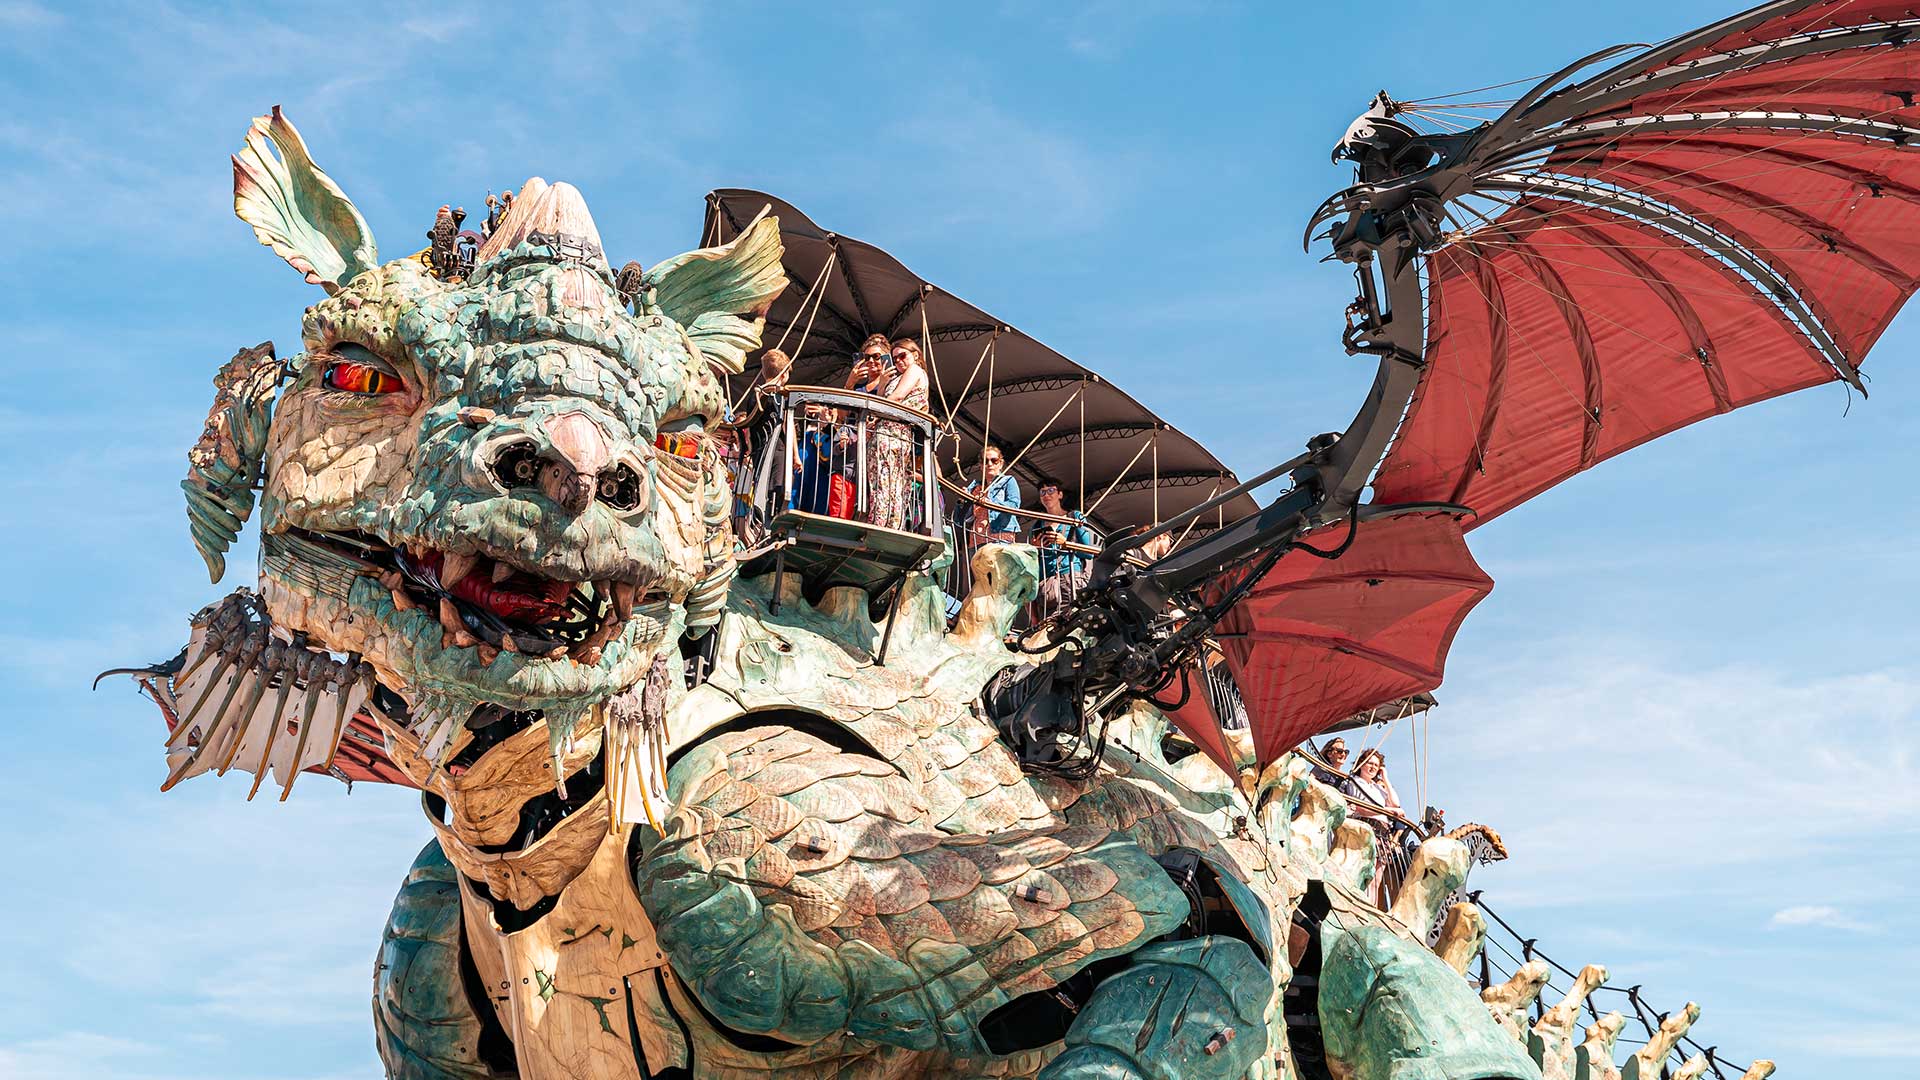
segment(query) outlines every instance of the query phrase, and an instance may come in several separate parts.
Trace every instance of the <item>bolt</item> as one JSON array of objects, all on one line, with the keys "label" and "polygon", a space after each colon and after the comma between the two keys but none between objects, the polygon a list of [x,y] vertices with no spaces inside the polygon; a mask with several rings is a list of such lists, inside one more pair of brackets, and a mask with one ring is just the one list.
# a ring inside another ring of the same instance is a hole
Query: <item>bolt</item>
[{"label": "bolt", "polygon": [[1203,1048],[1204,1053],[1210,1056],[1218,1053],[1228,1043],[1232,1041],[1236,1033],[1234,1027],[1226,1027],[1215,1032]]}]

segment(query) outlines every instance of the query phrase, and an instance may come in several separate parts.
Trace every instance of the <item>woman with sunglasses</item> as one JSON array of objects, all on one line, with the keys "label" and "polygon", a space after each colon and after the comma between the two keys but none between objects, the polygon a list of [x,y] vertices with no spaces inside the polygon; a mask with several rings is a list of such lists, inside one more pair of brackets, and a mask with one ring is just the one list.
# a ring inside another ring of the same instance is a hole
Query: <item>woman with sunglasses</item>
[{"label": "woman with sunglasses", "polygon": [[[868,486],[871,523],[885,528],[918,530],[921,499],[915,497],[913,481],[919,477],[912,427],[900,422],[875,418],[869,425]],[[876,393],[889,400],[923,412],[928,408],[928,380],[919,343],[909,337],[893,341],[889,355],[893,366]]]},{"label": "woman with sunglasses", "polygon": [[855,362],[845,382],[845,388],[871,394],[880,394],[888,378],[887,367],[890,349],[889,341],[883,334],[871,334],[864,342],[856,355]]}]

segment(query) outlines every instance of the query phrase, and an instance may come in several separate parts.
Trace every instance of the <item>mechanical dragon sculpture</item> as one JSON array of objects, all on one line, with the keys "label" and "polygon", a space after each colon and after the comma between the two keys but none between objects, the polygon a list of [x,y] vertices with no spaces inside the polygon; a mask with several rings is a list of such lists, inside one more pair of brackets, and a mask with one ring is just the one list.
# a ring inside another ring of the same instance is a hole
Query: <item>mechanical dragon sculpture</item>
[{"label": "mechanical dragon sculpture", "polygon": [[[166,786],[208,771],[273,776],[284,800],[303,771],[417,785],[434,837],[406,877],[379,952],[373,1001],[379,1051],[390,1077],[862,1076],[1225,1077],[1653,1080],[1699,1011],[1689,1004],[1616,1068],[1619,1013],[1577,1023],[1605,969],[1585,968],[1564,1000],[1528,1019],[1549,972],[1539,962],[1478,993],[1464,976],[1486,924],[1458,894],[1472,856],[1458,836],[1428,838],[1389,908],[1369,902],[1376,838],[1288,747],[1326,722],[1282,676],[1315,657],[1259,650],[1320,637],[1271,629],[1281,556],[1308,547],[1334,568],[1407,553],[1400,531],[1437,529],[1462,559],[1461,530],[1660,430],[1802,385],[1859,378],[1859,360],[1920,277],[1920,247],[1877,230],[1917,206],[1902,45],[1917,21],[1879,5],[1786,3],[1756,9],[1574,80],[1613,54],[1589,56],[1470,132],[1422,136],[1385,94],[1340,144],[1361,180],[1321,210],[1338,255],[1361,271],[1346,342],[1380,359],[1381,375],[1354,426],[1283,466],[1294,488],[1264,511],[1144,565],[1120,559],[1153,532],[1111,544],[1081,601],[1046,641],[1009,648],[1009,627],[1036,587],[1033,549],[994,543],[973,557],[971,589],[951,623],[931,573],[908,574],[885,627],[852,586],[812,596],[775,575],[736,579],[730,491],[710,432],[785,283],[778,221],[763,215],[729,242],[614,276],[582,196],[568,184],[529,180],[462,280],[442,280],[415,257],[381,263],[365,222],[278,110],[255,122],[234,162],[236,209],[261,240],[324,292],[303,318],[301,354],[245,349],[216,376],[216,402],[184,483],[193,537],[215,581],[258,496],[260,581],[199,612],[178,658],[133,673],[168,721]],[[1244,624],[1228,652],[1254,720],[1251,739],[1207,739],[1155,703],[1208,628]],[[1446,642],[1483,587],[1462,576],[1473,597],[1429,627],[1429,665],[1384,659],[1351,642],[1324,651],[1373,659],[1400,681],[1318,671],[1331,709],[1351,711],[1436,682]],[[1006,719],[1044,715],[1105,728],[1104,749],[1081,770],[1032,770]],[[1606,331],[1588,271],[1636,279],[1665,339]],[[1568,412],[1507,353],[1550,321],[1577,393]],[[1465,436],[1436,427],[1450,404],[1429,381],[1451,370],[1481,403]],[[1754,161],[1838,201],[1784,211]],[[1599,254],[1585,270],[1542,253],[1547,220]],[[1510,199],[1499,219],[1466,229],[1450,209],[1485,191]],[[1177,725],[1211,750],[1169,762],[1162,748]],[[1718,1064],[1696,1056],[1669,1075],[1694,1078]]]}]

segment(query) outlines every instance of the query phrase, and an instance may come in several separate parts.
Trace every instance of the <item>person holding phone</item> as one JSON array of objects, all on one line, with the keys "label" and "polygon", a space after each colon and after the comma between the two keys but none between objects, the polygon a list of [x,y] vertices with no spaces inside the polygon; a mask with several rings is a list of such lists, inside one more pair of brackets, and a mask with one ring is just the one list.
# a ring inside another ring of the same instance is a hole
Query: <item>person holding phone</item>
[{"label": "person holding phone", "polygon": [[1045,483],[1038,489],[1042,509],[1049,515],[1071,518],[1073,522],[1037,521],[1029,532],[1029,542],[1038,548],[1041,573],[1038,598],[1042,613],[1055,612],[1073,597],[1086,582],[1088,557],[1085,553],[1061,545],[1072,544],[1081,547],[1096,547],[1098,539],[1080,511],[1069,512],[1064,508],[1062,490],[1057,483]]}]

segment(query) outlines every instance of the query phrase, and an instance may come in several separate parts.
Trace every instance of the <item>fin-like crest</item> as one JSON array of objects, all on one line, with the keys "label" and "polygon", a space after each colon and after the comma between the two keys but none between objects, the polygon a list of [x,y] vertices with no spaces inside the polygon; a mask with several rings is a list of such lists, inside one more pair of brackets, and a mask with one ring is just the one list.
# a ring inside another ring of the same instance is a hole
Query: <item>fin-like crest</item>
[{"label": "fin-like crest", "polygon": [[261,477],[271,417],[279,386],[281,367],[270,341],[241,351],[215,375],[216,397],[199,440],[189,452],[189,475],[182,481],[192,538],[215,584],[224,576],[224,553],[237,538],[254,506],[254,486]]},{"label": "fin-like crest", "polygon": [[376,246],[366,222],[338,185],[314,164],[299,133],[276,105],[269,116],[254,118],[243,148],[233,156],[235,212],[252,227],[259,240],[304,274],[307,281],[334,293],[358,274],[379,265]]},{"label": "fin-like crest", "polygon": [[643,309],[665,315],[681,325],[710,363],[728,375],[743,371],[747,354],[760,345],[765,313],[784,288],[788,278],[781,261],[783,253],[778,221],[764,210],[736,239],[722,246],[700,249],[661,262],[644,276]]}]

